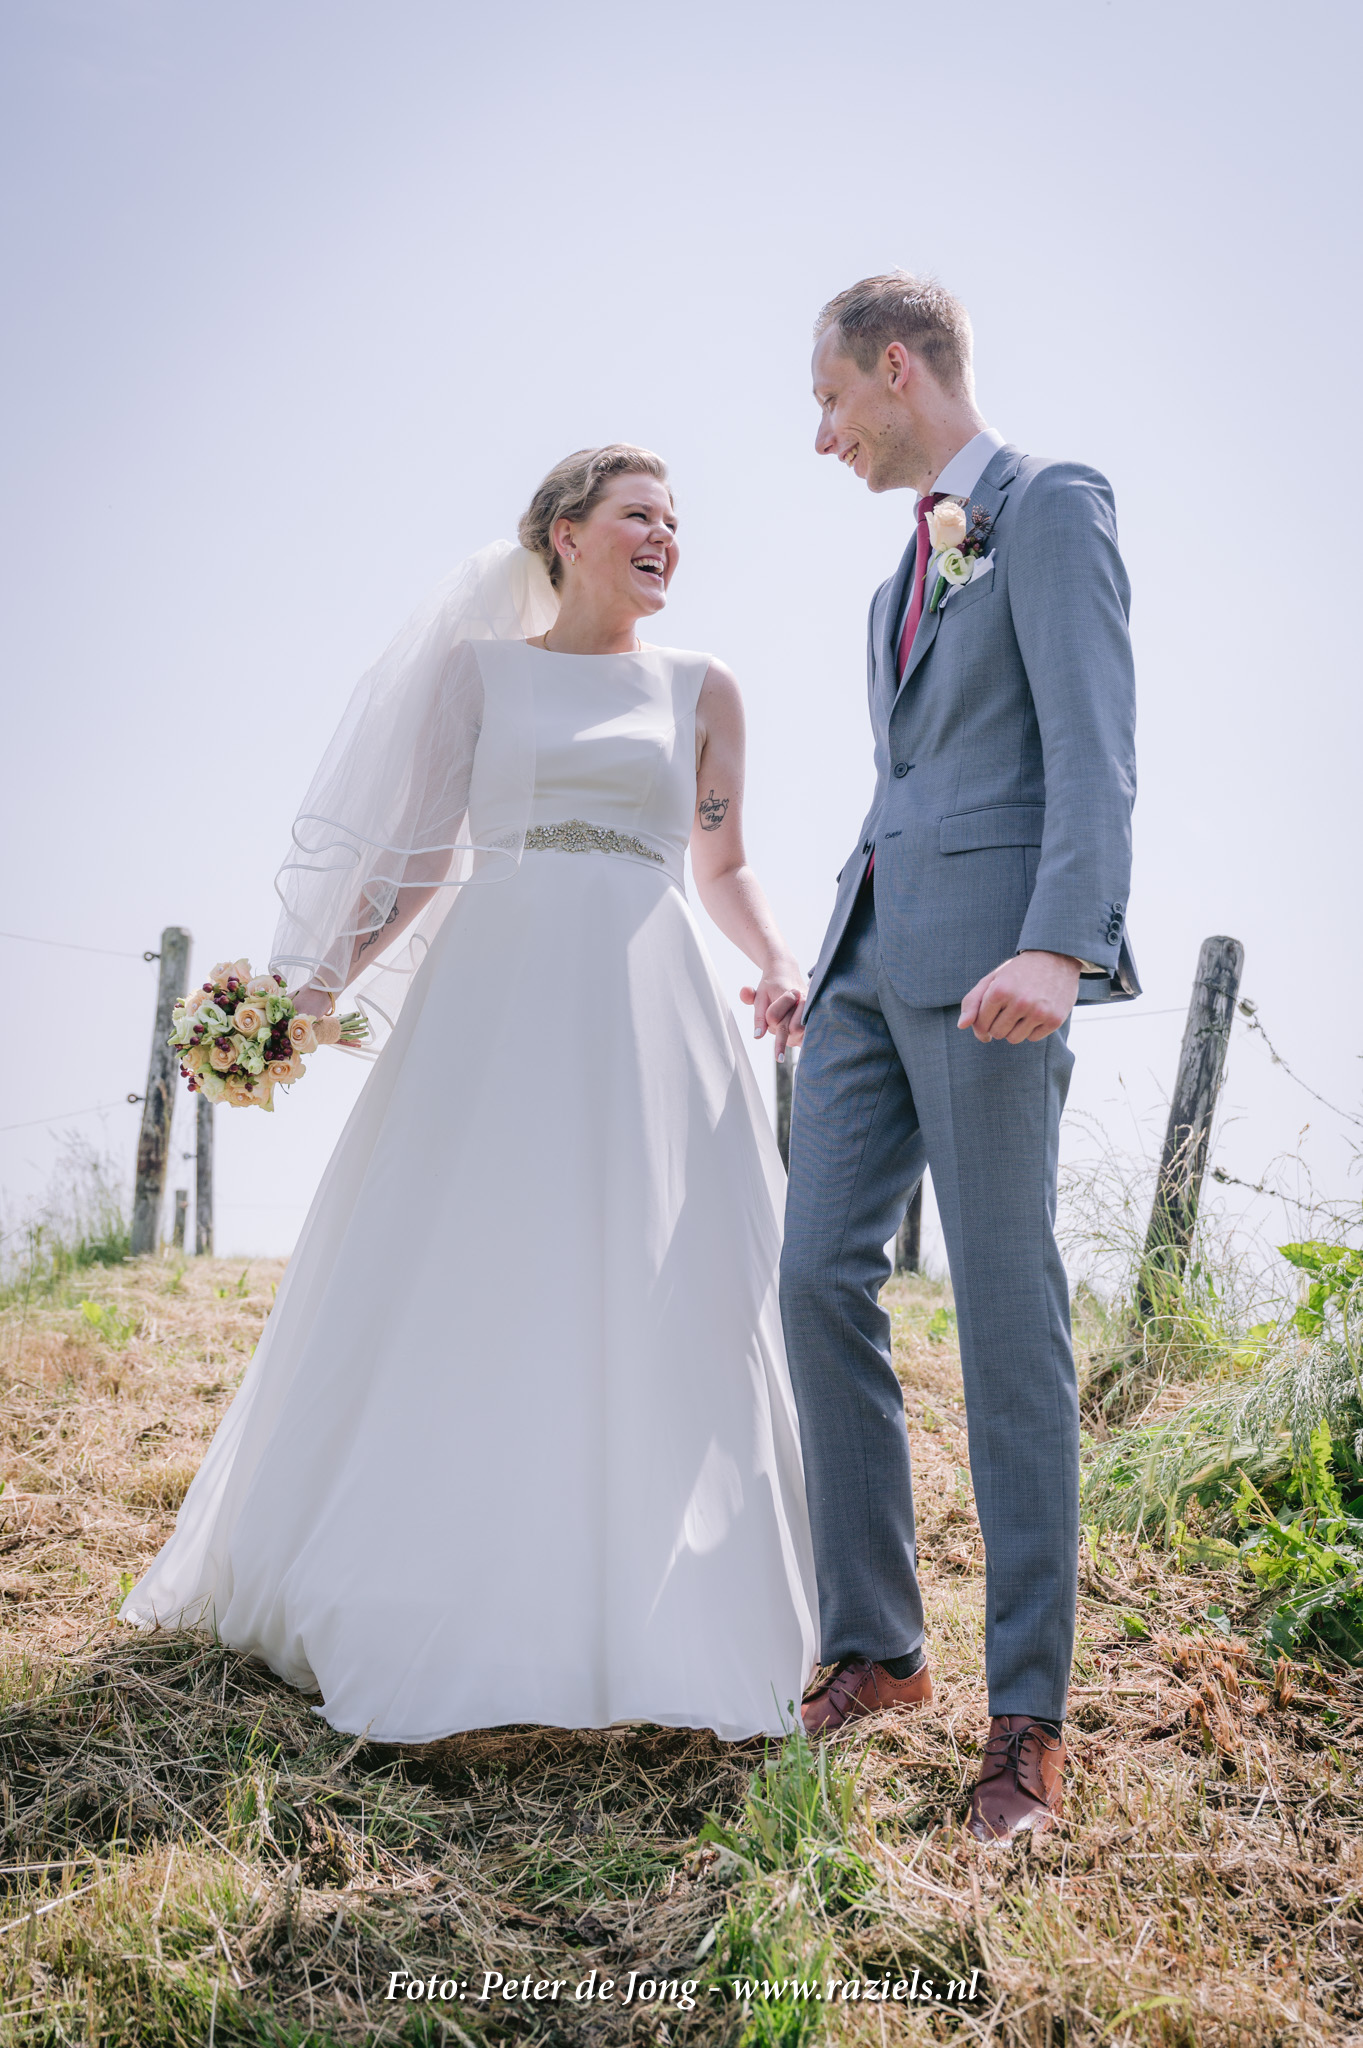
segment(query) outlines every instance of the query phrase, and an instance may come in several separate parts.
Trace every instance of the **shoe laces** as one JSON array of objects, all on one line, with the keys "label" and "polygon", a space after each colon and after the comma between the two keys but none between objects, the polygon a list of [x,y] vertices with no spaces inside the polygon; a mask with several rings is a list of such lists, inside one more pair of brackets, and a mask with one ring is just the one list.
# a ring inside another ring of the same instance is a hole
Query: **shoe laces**
[{"label": "shoe laces", "polygon": [[994,1775],[1009,1774],[1019,1785],[1025,1744],[1034,1740],[1038,1748],[1037,1762],[1039,1778],[1041,1756],[1045,1751],[1058,1749],[1060,1745],[1043,1726],[1034,1722],[1015,1729],[1004,1730],[990,1736],[985,1745],[983,1754],[986,1761],[996,1764]]},{"label": "shoe laces", "polygon": [[870,1660],[862,1656],[849,1656],[839,1660],[824,1690],[832,1703],[839,1708],[843,1707],[855,1691],[865,1671],[870,1668]]}]

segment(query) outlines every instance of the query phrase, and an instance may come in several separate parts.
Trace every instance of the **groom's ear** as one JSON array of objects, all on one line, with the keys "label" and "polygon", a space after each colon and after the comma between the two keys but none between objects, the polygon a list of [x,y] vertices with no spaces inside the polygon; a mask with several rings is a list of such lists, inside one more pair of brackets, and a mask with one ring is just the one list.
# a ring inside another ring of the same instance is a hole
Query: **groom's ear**
[{"label": "groom's ear", "polygon": [[882,361],[888,376],[889,388],[899,394],[913,388],[922,376],[925,367],[921,358],[898,340],[893,340],[887,344]]}]

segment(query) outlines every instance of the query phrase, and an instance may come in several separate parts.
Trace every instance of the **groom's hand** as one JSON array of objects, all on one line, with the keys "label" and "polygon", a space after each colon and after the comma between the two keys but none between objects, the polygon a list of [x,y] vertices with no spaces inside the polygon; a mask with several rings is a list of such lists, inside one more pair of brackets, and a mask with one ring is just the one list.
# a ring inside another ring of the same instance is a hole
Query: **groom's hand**
[{"label": "groom's hand", "polygon": [[962,1003],[958,1029],[971,1029],[979,1042],[1003,1041],[1016,1045],[1046,1038],[1063,1025],[1076,1003],[1081,963],[1075,958],[1045,951],[1025,951],[1014,956],[976,984]]}]

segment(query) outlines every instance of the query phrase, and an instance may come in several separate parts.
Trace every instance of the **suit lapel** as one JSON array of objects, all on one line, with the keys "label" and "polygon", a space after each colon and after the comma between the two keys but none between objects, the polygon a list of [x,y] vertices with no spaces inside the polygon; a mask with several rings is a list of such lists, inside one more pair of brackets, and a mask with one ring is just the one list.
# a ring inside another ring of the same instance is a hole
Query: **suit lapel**
[{"label": "suit lapel", "polygon": [[[1008,487],[1022,461],[1022,451],[1006,444],[995,451],[968,500],[968,517],[978,506],[994,521],[1005,502]],[[932,591],[925,588],[924,606],[905,671],[894,701],[913,677],[934,641],[942,618],[942,606],[929,613]],[[903,589],[908,588],[906,583],[900,586],[900,610]]]}]

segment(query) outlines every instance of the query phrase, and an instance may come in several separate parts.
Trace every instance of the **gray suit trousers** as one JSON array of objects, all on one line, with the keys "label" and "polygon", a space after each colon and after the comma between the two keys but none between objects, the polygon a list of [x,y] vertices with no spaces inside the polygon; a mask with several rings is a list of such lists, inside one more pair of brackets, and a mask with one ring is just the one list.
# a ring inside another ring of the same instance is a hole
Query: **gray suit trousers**
[{"label": "gray suit trousers", "polygon": [[1063,1717],[1073,1645],[1078,1547],[1078,1412],[1066,1278],[1054,1235],[1058,1132],[1073,1061],[1064,1032],[1028,1045],[982,1044],[958,1027],[959,1008],[914,1008],[897,995],[881,966],[872,885],[863,886],[810,1019],[795,1088],[781,1289],[787,1348],[799,1415],[818,1576],[823,1658],[902,1656],[923,1642],[924,1618],[917,1577],[910,1459],[901,1392],[891,1365],[890,1322],[877,1297],[891,1269],[885,1250],[927,1165],[931,1167],[955,1293],[966,1401],[971,1470],[986,1553],[986,1661],[990,1713]]}]

